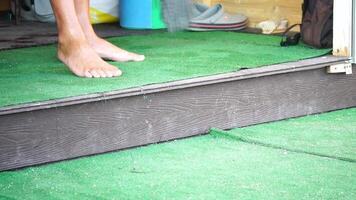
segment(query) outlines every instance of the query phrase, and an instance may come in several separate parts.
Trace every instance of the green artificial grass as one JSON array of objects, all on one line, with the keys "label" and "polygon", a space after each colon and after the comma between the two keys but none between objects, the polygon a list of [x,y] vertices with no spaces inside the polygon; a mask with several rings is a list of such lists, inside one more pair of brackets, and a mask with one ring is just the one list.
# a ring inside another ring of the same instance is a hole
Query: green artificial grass
[{"label": "green artificial grass", "polygon": [[356,162],[356,108],[323,114],[308,116],[306,117],[286,120],[278,122],[263,124],[249,127],[234,129],[225,133],[248,142],[261,144],[277,148],[287,149],[299,152],[302,151],[323,156],[326,156]]},{"label": "green artificial grass", "polygon": [[330,50],[321,50],[313,49],[303,45],[283,48],[279,46],[281,37],[228,32],[212,32],[200,33],[186,32],[184,33],[161,33],[143,36],[130,36],[113,38],[109,40],[123,48],[146,55],[147,61],[139,63],[112,63],[121,68],[124,73],[123,77],[106,79],[88,79],[76,77],[62,64],[56,59],[56,50],[55,45],[3,51],[0,52],[0,107],[18,104],[48,100],[81,95],[115,90],[135,87],[149,84],[166,82],[234,71],[244,68],[253,68],[261,66],[315,57],[326,53]]},{"label": "green artificial grass", "polygon": [[[356,163],[302,153],[298,153],[244,142],[237,140],[233,134],[228,134],[214,130],[208,135],[164,143],[112,153],[89,157],[15,171],[0,173],[0,199],[135,199],[192,199],[196,200],[223,199],[295,199],[299,200],[324,199],[348,199],[352,200],[356,198]],[[348,141],[340,132],[344,132],[345,126],[338,126],[340,121],[354,119],[351,115],[355,112],[355,108],[326,114],[274,123],[275,132],[283,135],[288,125],[298,126],[303,133],[306,128],[310,133],[310,141],[316,141],[320,138],[326,140],[332,131],[336,135],[328,139],[334,148],[355,148],[348,145],[342,147]],[[325,131],[325,126],[333,128],[324,136],[320,134]],[[295,139],[301,140],[305,138],[304,134],[296,134]],[[309,149],[308,143],[303,143],[297,147]],[[346,127],[352,134],[356,134],[354,127]],[[263,125],[248,127],[252,129],[260,130]],[[351,150],[339,151],[342,157],[344,152],[350,152]],[[346,142],[334,144],[334,140]],[[329,118],[329,123],[324,123]]]}]

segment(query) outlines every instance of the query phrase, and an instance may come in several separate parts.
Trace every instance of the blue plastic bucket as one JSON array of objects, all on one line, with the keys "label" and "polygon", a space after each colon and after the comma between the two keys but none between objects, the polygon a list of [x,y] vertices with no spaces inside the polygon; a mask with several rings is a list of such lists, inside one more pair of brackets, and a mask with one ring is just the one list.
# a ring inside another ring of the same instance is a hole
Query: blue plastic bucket
[{"label": "blue plastic bucket", "polygon": [[161,7],[160,0],[120,0],[119,7],[120,21],[120,25],[125,28],[134,29],[156,29],[165,28],[165,25],[161,18]]}]

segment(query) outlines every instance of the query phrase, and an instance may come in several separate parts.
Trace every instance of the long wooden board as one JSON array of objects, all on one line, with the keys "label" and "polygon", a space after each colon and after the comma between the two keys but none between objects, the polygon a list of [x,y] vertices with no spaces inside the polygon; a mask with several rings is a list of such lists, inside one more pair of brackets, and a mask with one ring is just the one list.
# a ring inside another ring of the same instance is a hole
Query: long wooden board
[{"label": "long wooden board", "polygon": [[40,103],[4,108],[0,109],[0,171],[101,153],[201,134],[205,133],[212,127],[227,129],[255,124],[356,106],[356,75],[334,74],[327,74],[325,67],[331,64],[343,62],[343,58],[329,57],[324,57],[302,61],[282,64],[212,76],[161,84],[146,86],[125,91],[116,91]]}]

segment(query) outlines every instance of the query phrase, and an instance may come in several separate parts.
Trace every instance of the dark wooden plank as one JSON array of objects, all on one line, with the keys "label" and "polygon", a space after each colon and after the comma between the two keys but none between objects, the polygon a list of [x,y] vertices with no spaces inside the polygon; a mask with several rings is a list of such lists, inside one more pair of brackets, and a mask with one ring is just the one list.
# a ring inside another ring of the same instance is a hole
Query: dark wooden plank
[{"label": "dark wooden plank", "polygon": [[92,102],[10,114],[0,115],[0,170],[4,170],[78,157],[180,138],[205,133],[212,127],[226,129],[288,118],[356,106],[356,75],[334,74],[326,74],[326,68],[318,68],[308,70],[230,81],[180,89],[163,91]]},{"label": "dark wooden plank", "polygon": [[[55,23],[47,23],[27,21],[23,21],[19,24],[8,24],[8,22],[6,26],[0,26],[0,50],[4,50],[18,48],[23,48],[37,46],[53,44],[57,42],[58,36],[57,29]],[[121,28],[118,23],[111,23],[107,24],[97,24],[93,26],[97,34],[102,37],[126,36],[131,35],[143,35],[155,33],[163,31],[161,30],[130,30]]]}]

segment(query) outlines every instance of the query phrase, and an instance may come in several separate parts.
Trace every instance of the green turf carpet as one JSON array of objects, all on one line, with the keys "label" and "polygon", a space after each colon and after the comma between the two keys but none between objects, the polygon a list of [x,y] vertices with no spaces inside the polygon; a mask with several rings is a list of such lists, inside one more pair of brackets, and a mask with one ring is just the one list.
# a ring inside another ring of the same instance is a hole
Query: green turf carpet
[{"label": "green turf carpet", "polygon": [[328,52],[330,50],[317,50],[301,45],[285,48],[279,47],[280,37],[227,32],[215,32],[199,33],[188,32],[175,34],[167,33],[162,33],[143,36],[133,36],[113,38],[110,41],[128,50],[141,53],[146,55],[146,61],[141,63],[112,63],[121,68],[124,73],[123,77],[107,79],[87,79],[75,77],[56,58],[56,49],[54,45],[5,51],[0,51],[0,107],[5,106],[74,96],[134,87],[150,84],[166,82],[234,71],[243,68],[250,68],[320,56]]},{"label": "green turf carpet", "polygon": [[[173,199],[192,199],[196,200],[223,199],[229,200],[236,199],[295,199],[299,200],[324,199],[348,199],[352,200],[356,198],[356,163],[302,153],[298,153],[244,142],[222,132],[213,131],[208,135],[122,151],[37,167],[32,167],[17,171],[0,173],[0,199],[125,199]],[[328,139],[334,148],[345,149],[344,143],[334,144],[334,140],[347,142],[345,137],[337,133],[344,131],[345,126],[338,126],[340,120],[349,120],[355,109],[325,114],[318,116],[295,119],[293,123],[310,131],[310,141],[317,141],[320,136],[324,141],[333,131],[336,135]],[[277,122],[275,128],[276,132],[284,135],[284,130],[291,121]],[[324,136],[319,134],[325,130],[325,119],[330,120],[327,126],[334,128]],[[253,126],[248,128],[259,130],[260,126]],[[299,137],[304,138],[303,134],[297,134],[294,139]],[[348,130],[356,134],[354,127]],[[308,150],[309,143],[303,143]],[[340,151],[340,155],[350,150]],[[312,120],[314,123],[304,123]]]},{"label": "green turf carpet", "polygon": [[347,160],[351,160],[356,162],[356,108],[344,110],[318,115],[314,115],[301,118],[291,119],[278,122],[263,124],[249,127],[234,129],[224,133],[252,143],[260,143],[269,146],[296,151],[303,151],[315,154]]}]

